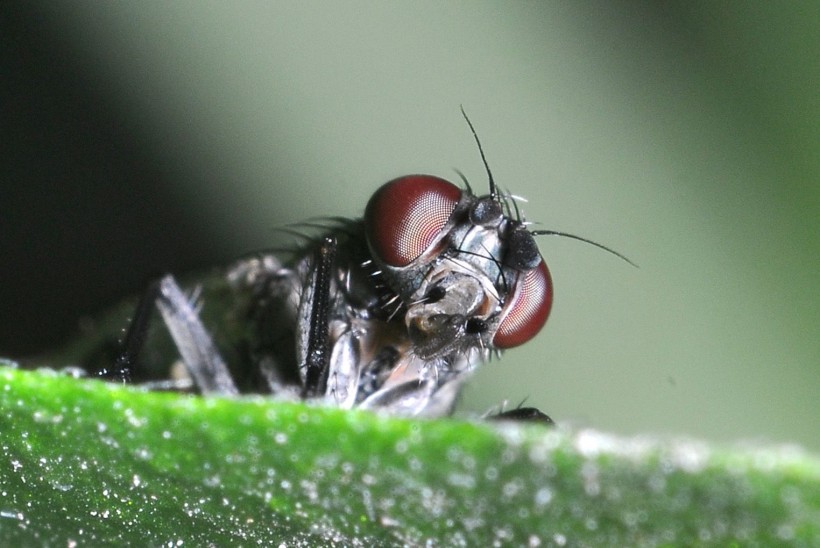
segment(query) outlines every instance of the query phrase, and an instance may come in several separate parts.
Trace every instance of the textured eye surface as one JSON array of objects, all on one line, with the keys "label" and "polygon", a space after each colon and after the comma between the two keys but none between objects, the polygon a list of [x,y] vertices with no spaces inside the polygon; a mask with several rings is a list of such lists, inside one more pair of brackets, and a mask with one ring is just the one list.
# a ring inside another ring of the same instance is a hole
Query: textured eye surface
[{"label": "textured eye surface", "polygon": [[447,224],[453,211],[461,198],[461,190],[450,182],[433,176],[423,175],[413,175],[399,178],[385,184],[370,198],[365,213],[365,221],[367,237],[372,251],[386,264],[397,267],[406,266],[417,258],[441,236],[441,231]]},{"label": "textured eye surface", "polygon": [[500,349],[515,347],[528,341],[538,333],[545,323],[551,309],[553,294],[552,281],[545,262],[542,259],[536,268],[525,272],[519,280],[513,297],[505,307],[503,319],[493,338],[493,345]]}]

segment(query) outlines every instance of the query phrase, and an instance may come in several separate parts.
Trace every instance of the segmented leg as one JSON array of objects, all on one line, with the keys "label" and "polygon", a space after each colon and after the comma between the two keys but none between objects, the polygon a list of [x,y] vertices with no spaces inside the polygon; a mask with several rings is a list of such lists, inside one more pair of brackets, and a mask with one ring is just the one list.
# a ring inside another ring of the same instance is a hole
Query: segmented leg
[{"label": "segmented leg", "polygon": [[300,304],[300,316],[307,319],[309,328],[306,339],[300,340],[300,344],[303,348],[302,354],[305,370],[305,381],[302,397],[320,397],[326,395],[330,365],[329,330],[329,320],[331,303],[330,292],[337,247],[337,243],[335,237],[325,237],[317,251],[310,278],[310,283],[303,294]]},{"label": "segmented leg", "polygon": [[138,356],[143,346],[148,329],[154,307],[159,295],[160,287],[159,281],[154,281],[147,288],[140,299],[122,343],[120,352],[114,362],[113,366],[109,368],[103,368],[97,371],[96,375],[105,379],[114,380],[126,383],[130,382]]},{"label": "segmented leg", "polygon": [[518,408],[506,411],[487,417],[489,420],[502,421],[511,421],[544,424],[546,426],[553,426],[555,423],[550,417],[536,408],[530,407],[520,407]]}]

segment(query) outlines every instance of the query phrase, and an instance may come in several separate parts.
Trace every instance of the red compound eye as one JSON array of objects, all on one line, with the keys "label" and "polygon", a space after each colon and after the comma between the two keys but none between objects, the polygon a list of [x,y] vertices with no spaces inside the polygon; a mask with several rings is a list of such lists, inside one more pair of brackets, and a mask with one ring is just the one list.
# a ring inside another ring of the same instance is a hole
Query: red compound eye
[{"label": "red compound eye", "polygon": [[416,259],[441,237],[441,232],[448,222],[461,197],[461,190],[450,182],[437,177],[425,175],[412,175],[399,178],[385,184],[370,198],[365,213],[366,232],[371,249],[379,259],[388,265],[396,267],[404,267]]},{"label": "red compound eye", "polygon": [[551,278],[545,262],[541,260],[540,264],[534,269],[524,272],[517,282],[512,299],[507,304],[503,312],[504,316],[493,338],[493,345],[501,349],[515,347],[528,341],[538,333],[546,322],[552,305],[553,291]]}]

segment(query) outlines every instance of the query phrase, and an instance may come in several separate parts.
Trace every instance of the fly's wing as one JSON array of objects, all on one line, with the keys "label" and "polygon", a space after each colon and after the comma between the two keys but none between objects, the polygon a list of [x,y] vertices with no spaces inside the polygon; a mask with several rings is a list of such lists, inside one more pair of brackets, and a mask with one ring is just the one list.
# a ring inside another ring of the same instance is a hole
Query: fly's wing
[{"label": "fly's wing", "polygon": [[[207,354],[220,355],[238,391],[244,393],[271,393],[288,384],[299,385],[295,355],[295,317],[298,300],[298,281],[294,272],[286,268],[271,254],[239,261],[227,269],[214,269],[205,273],[184,278],[175,288],[179,293],[157,310],[153,304],[148,308],[150,315],[140,348],[130,372],[130,381],[159,388],[179,389],[192,379],[181,365],[181,358],[190,363],[201,361]],[[111,369],[121,355],[123,340],[137,308],[137,299],[129,299],[106,314],[81,322],[82,332],[77,340],[50,356],[38,357],[37,364],[49,363],[78,366],[92,376]],[[196,341],[212,345],[210,350],[197,347]],[[192,352],[201,354],[199,360],[193,357]]]},{"label": "fly's wing", "polygon": [[293,268],[284,267],[275,256],[269,254],[236,263],[229,271],[227,277],[234,301],[229,317],[224,316],[220,319],[233,327],[232,338],[241,349],[246,377],[256,379],[249,386],[249,391],[297,396],[302,383],[300,379],[299,362],[296,350],[299,331],[298,312],[306,266],[303,260]]},{"label": "fly's wing", "polygon": [[221,355],[195,309],[195,301],[185,296],[173,277],[169,275],[160,281],[158,298],[156,304],[177,347],[188,372],[200,392],[204,394],[213,393],[227,395],[237,395],[238,390]]},{"label": "fly's wing", "polygon": [[[198,326],[193,320],[181,321],[183,314],[187,313],[179,300],[176,312],[168,309],[168,298],[158,303],[165,320],[163,327],[173,335],[177,350],[189,370],[202,368],[215,374],[213,386],[191,374],[200,391],[215,391],[225,393],[259,393],[284,392],[287,385],[295,383],[293,308],[292,304],[294,288],[293,273],[271,255],[261,255],[256,257],[239,261],[228,269],[216,271],[209,276],[197,278],[194,290],[189,290],[197,295],[198,305],[192,312],[199,319]],[[220,366],[211,356],[221,356],[224,365]],[[230,388],[226,378],[232,379],[235,389]],[[221,371],[224,366],[227,376]]]},{"label": "fly's wing", "polygon": [[331,340],[334,341],[330,360],[331,368],[329,372],[327,388],[324,399],[332,405],[346,409],[352,408],[355,404],[358,395],[360,374],[362,370],[361,363],[361,349],[359,336],[348,322],[336,321],[331,323],[330,334]]}]

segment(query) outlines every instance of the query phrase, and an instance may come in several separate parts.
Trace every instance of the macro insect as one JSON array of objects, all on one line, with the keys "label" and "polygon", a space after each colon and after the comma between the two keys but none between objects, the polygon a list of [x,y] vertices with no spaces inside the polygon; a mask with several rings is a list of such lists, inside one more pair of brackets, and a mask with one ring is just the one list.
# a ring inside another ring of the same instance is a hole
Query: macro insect
[{"label": "macro insect", "polygon": [[[479,150],[489,181],[489,194],[477,196],[462,175],[463,187],[432,175],[405,175],[383,185],[371,196],[362,219],[328,218],[301,226],[317,234],[298,233],[304,240],[286,260],[269,251],[238,261],[217,277],[187,293],[170,274],[152,284],[141,299],[115,361],[98,370],[101,377],[127,381],[139,376],[145,339],[153,309],[158,309],[184,366],[157,374],[166,379],[149,381],[154,387],[193,390],[205,394],[271,393],[285,398],[318,400],[339,407],[378,410],[402,416],[440,416],[450,414],[463,384],[478,365],[499,351],[526,343],[540,331],[549,316],[553,298],[552,279],[534,238],[539,235],[558,235],[579,239],[627,259],[602,245],[564,232],[529,230],[513,196],[497,188],[472,123],[464,114]],[[500,416],[550,421],[539,411],[525,407]]]}]

